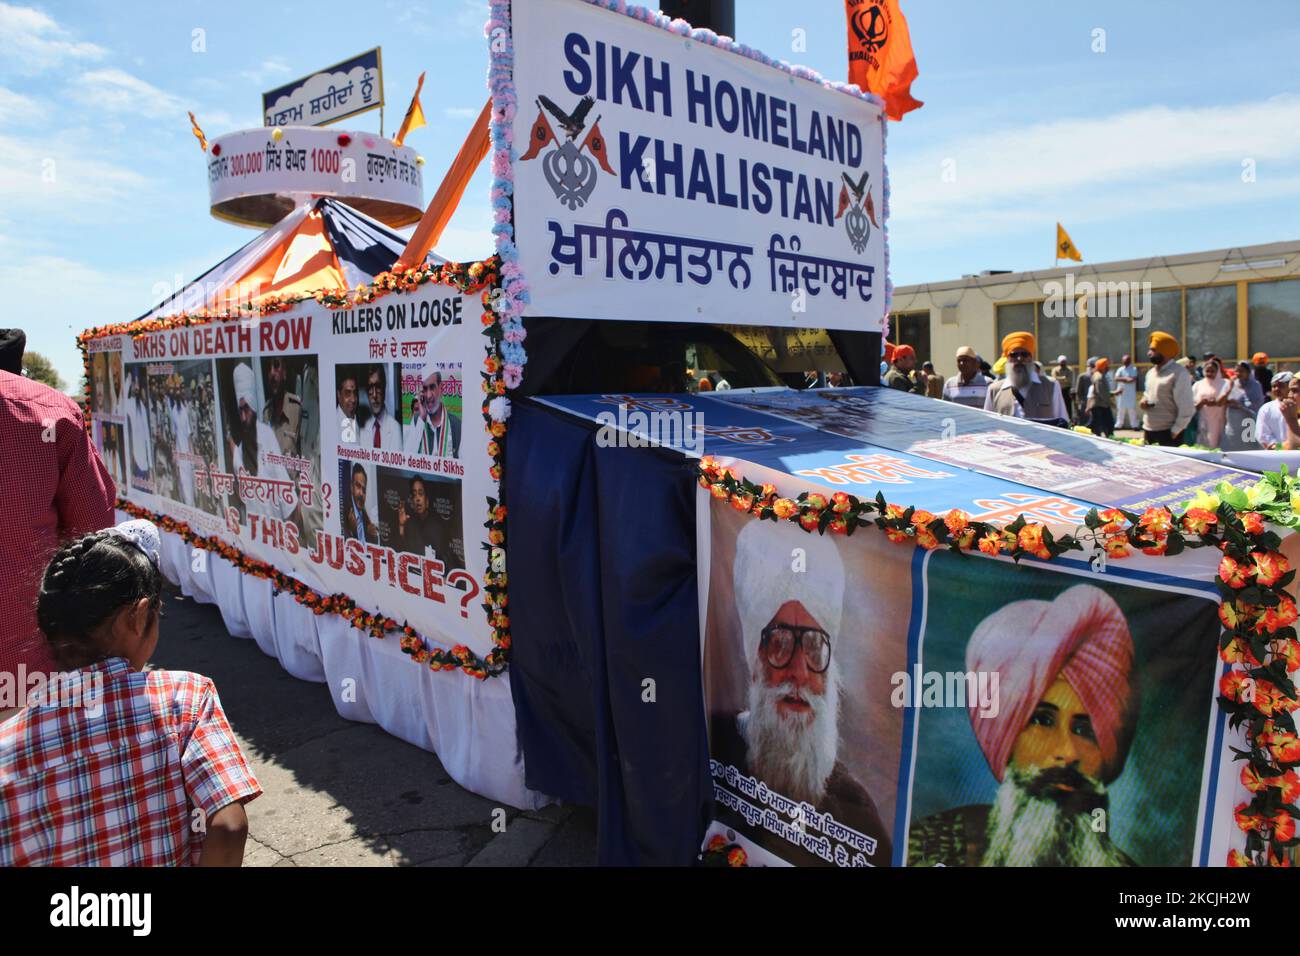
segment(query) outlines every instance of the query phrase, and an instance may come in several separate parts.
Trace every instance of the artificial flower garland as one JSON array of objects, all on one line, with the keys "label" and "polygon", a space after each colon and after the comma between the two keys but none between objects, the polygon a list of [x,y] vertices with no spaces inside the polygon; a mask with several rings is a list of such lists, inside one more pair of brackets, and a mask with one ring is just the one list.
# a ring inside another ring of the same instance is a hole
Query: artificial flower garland
[{"label": "artificial flower garland", "polygon": [[1023,514],[1004,526],[975,520],[957,508],[943,515],[887,502],[881,494],[868,501],[842,491],[829,495],[805,492],[794,498],[779,496],[773,484],[756,485],[706,456],[699,462],[699,482],[714,498],[760,520],[792,521],[809,533],[850,535],[860,527],[876,525],[892,542],[960,552],[975,550],[991,555],[1052,560],[1069,551],[1104,550],[1108,557],[1122,559],[1137,549],[1148,555],[1174,555],[1189,547],[1216,547],[1222,552],[1216,582],[1222,598],[1220,656],[1232,669],[1221,678],[1219,702],[1234,730],[1245,725],[1248,750],[1233,749],[1236,760],[1244,761],[1240,779],[1253,798],[1235,808],[1234,821],[1246,834],[1246,851],[1231,850],[1228,866],[1291,866],[1293,848],[1300,844],[1296,823],[1300,816],[1300,737],[1296,732],[1295,713],[1300,707],[1293,675],[1300,667],[1296,603],[1284,590],[1297,575],[1279,550],[1280,538],[1267,524],[1300,528],[1300,483],[1282,471],[1265,474],[1255,486],[1245,489],[1221,482],[1215,495],[1198,494],[1180,515],[1158,506],[1139,514],[1116,508],[1090,510],[1084,521],[1088,534],[1055,536],[1042,524],[1025,521]]},{"label": "artificial flower garland", "polygon": [[[498,483],[504,470],[503,442],[509,405],[505,398],[507,362],[502,355],[503,330],[493,295],[501,279],[500,261],[495,257],[475,263],[428,263],[376,275],[370,284],[345,291],[322,291],[282,297],[268,297],[256,305],[244,304],[233,311],[201,310],[98,327],[79,334],[77,343],[83,355],[85,428],[91,432],[91,360],[88,344],[91,339],[113,335],[143,336],[151,333],[215,322],[238,321],[283,312],[310,298],[332,310],[366,304],[391,293],[408,293],[429,282],[450,286],[467,295],[482,290],[483,335],[487,337],[482,409],[489,438],[490,475]],[[461,644],[448,650],[435,647],[407,623],[365,611],[346,595],[322,595],[268,563],[253,558],[218,537],[200,535],[183,522],[120,498],[116,507],[135,517],[147,518],[196,547],[219,554],[243,572],[270,579],[276,592],[285,591],[316,614],[335,613],[377,639],[392,631],[401,633],[400,648],[416,662],[434,670],[459,669],[478,680],[503,674],[509,661],[510,635],[507,607],[505,559],[505,505],[487,498],[488,560],[483,589],[486,599],[483,605],[495,647],[483,659]]]}]

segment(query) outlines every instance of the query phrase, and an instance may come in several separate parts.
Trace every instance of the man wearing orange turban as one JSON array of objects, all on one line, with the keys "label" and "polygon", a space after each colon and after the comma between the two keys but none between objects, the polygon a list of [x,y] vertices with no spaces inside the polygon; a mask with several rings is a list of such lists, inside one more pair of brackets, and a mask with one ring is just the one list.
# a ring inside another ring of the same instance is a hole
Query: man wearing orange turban
[{"label": "man wearing orange turban", "polygon": [[891,366],[884,379],[883,384],[889,387],[925,395],[925,382],[914,374],[916,363],[916,354],[914,348],[907,344],[900,344],[894,348]]},{"label": "man wearing orange turban", "polygon": [[1013,332],[1004,337],[1002,344],[1002,354],[1006,361],[1006,377],[991,384],[986,393],[984,408],[999,414],[1063,426],[1068,426],[1068,413],[1059,384],[1052,377],[1040,376],[1033,364],[1036,346],[1035,337],[1030,332]]},{"label": "man wearing orange turban", "polygon": [[1174,337],[1164,332],[1157,331],[1150,334],[1148,356],[1153,366],[1146,375],[1143,397],[1138,406],[1143,412],[1143,427],[1145,443],[1170,446],[1179,444],[1177,437],[1185,430],[1196,410],[1190,374],[1183,366],[1174,360],[1179,353],[1179,343]]},{"label": "man wearing orange turban", "polygon": [[1081,583],[1052,599],[1010,602],[978,624],[967,646],[966,665],[969,673],[988,674],[999,706],[995,714],[976,703],[968,709],[974,736],[999,787],[994,804],[944,811],[915,824],[910,831],[908,865],[1057,866],[1126,866],[1134,863],[1110,840],[1108,829],[1092,826],[1098,811],[1107,811],[1107,786],[1121,774],[1134,733],[1138,708],[1133,644],[1126,620],[1115,601],[1098,587]]},{"label": "man wearing orange turban", "polygon": [[1254,378],[1258,381],[1265,396],[1270,394],[1273,371],[1268,367],[1269,357],[1267,353],[1261,351],[1253,354],[1252,359]]}]

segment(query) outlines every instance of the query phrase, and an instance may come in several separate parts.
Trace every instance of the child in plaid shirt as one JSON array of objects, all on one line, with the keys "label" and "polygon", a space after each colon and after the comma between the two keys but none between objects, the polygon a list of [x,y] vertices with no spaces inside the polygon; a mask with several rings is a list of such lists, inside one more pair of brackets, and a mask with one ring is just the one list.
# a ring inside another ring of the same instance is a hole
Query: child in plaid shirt
[{"label": "child in plaid shirt", "polygon": [[158,529],[147,521],[132,521],[85,536],[58,551],[46,569],[37,598],[37,619],[63,672],[49,680],[62,691],[35,701],[0,725],[0,865],[170,865],[239,866],[242,861],[248,823],[243,804],[262,793],[229,727],[212,680],[194,673],[143,669],[158,643],[162,580],[158,565]]}]

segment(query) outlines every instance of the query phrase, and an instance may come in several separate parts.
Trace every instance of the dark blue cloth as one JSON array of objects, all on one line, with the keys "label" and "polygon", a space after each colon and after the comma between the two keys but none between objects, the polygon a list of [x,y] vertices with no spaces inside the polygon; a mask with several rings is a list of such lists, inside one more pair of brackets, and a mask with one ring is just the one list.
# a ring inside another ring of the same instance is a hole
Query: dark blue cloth
[{"label": "dark blue cloth", "polygon": [[526,402],[516,402],[507,437],[504,499],[509,510],[508,568],[512,643],[510,676],[528,788],[597,809],[599,862],[608,865],[683,865],[693,862],[711,814],[712,796],[702,698],[695,527],[695,469],[680,454],[659,450],[597,447],[594,426]]}]

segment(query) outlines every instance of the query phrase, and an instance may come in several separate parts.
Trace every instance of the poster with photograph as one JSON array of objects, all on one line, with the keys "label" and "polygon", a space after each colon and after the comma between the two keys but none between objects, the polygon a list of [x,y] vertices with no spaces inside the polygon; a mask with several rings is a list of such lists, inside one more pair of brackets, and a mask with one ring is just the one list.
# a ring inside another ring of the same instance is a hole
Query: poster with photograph
[{"label": "poster with photograph", "polygon": [[[1203,814],[1212,813],[1206,769],[1216,755],[1215,740],[1219,625],[1215,592],[1124,577],[934,552],[925,560],[926,602],[919,657],[910,682],[916,725],[906,864],[913,866],[1203,866]],[[951,675],[967,684],[965,708],[949,698]],[[969,687],[992,691],[972,702]]]},{"label": "poster with photograph", "polygon": [[890,704],[890,675],[906,669],[907,631],[912,596],[909,565],[882,535],[860,534],[851,539],[807,534],[793,524],[755,520],[724,505],[710,508],[710,580],[704,638],[704,679],[716,816],[715,827],[746,847],[752,862],[764,865],[890,866],[904,713]]},{"label": "poster with photograph", "polygon": [[253,558],[271,563],[321,594],[347,594],[366,610],[408,622],[421,634],[445,648],[461,644],[484,656],[495,646],[480,607],[486,558],[482,513],[488,498],[499,497],[477,405],[469,428],[464,423],[463,369],[482,362],[481,324],[463,319],[481,313],[480,295],[464,296],[452,288],[427,284],[418,291],[336,311],[311,301],[272,315],[91,340],[92,378],[111,381],[115,357],[122,370],[122,391],[113,414],[94,412],[100,443],[118,443],[128,482],[120,485],[122,496],[148,510],[176,517],[197,532],[226,540]]}]

